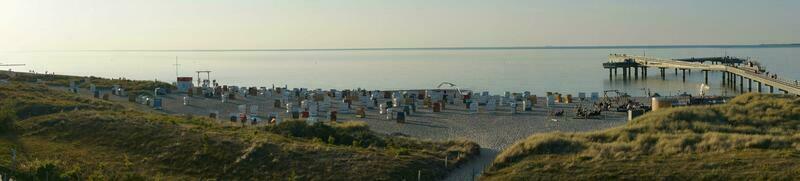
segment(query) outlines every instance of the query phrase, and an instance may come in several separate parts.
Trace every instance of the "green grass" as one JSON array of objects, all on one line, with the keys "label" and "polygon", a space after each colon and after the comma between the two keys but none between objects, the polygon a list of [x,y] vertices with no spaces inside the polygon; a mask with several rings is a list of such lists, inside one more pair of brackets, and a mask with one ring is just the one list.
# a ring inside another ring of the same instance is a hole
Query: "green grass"
[{"label": "green grass", "polygon": [[589,133],[553,133],[537,134],[518,142],[501,153],[483,177],[488,180],[567,179],[681,179],[796,179],[800,171],[800,98],[778,95],[746,94],[735,98],[724,105],[683,107],[648,113],[620,127]]},{"label": "green grass", "polygon": [[[139,110],[132,106],[90,98],[86,98],[50,89],[42,85],[33,85],[26,83],[13,83],[0,86],[0,118],[6,126],[0,133],[0,172],[11,173],[24,180],[43,179],[46,175],[51,180],[126,180],[130,179],[177,180],[217,179],[230,180],[283,180],[289,178],[304,180],[415,180],[419,171],[424,180],[441,179],[451,170],[480,152],[476,143],[462,141],[434,142],[377,134],[370,131],[366,124],[357,122],[308,125],[302,122],[289,122],[276,126],[258,128],[220,125],[207,118],[168,115]],[[10,160],[10,151],[13,147],[18,151],[18,163],[12,167]],[[443,165],[446,157],[450,159],[447,168]]]}]

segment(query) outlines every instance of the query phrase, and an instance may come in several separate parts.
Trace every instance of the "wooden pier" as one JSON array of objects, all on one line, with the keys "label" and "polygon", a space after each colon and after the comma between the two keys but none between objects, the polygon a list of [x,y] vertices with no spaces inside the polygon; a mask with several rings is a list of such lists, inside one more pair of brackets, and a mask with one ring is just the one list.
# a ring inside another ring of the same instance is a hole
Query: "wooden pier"
[{"label": "wooden pier", "polygon": [[[757,63],[748,61],[744,59],[729,57],[717,57],[682,59],[669,59],[649,57],[618,54],[609,55],[609,62],[603,63],[603,67],[609,70],[609,77],[612,78],[617,75],[617,69],[622,69],[623,80],[638,79],[640,68],[642,77],[646,79],[648,68],[659,68],[661,79],[665,79],[666,69],[674,69],[675,75],[681,70],[683,82],[686,80],[686,72],[691,73],[692,70],[701,70],[705,75],[705,83],[708,84],[708,71],[717,71],[722,72],[723,85],[728,86],[743,93],[746,92],[744,82],[748,81],[746,90],[751,93],[753,88],[752,85],[754,80],[757,84],[757,88],[758,92],[762,92],[762,84],[769,87],[769,92],[774,93],[776,89],[786,94],[800,95],[800,85],[796,82],[781,79],[773,74],[767,74],[764,68]],[[707,65],[702,62],[712,62]],[[633,68],[633,74],[630,73]],[[737,88],[737,80],[739,84]]]}]

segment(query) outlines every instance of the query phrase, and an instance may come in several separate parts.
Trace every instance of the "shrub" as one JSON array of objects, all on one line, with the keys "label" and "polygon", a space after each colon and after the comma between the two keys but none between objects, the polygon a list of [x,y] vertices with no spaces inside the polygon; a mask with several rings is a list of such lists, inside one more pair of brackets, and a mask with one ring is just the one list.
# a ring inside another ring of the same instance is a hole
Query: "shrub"
[{"label": "shrub", "polygon": [[310,125],[303,121],[286,121],[274,126],[272,126],[265,128],[269,131],[278,134],[294,137],[298,137],[310,139],[314,139],[327,140],[329,144],[342,145],[346,145],[362,147],[373,146],[378,146],[382,147],[386,145],[386,140],[375,135],[368,128],[365,123],[355,122],[342,123],[332,126],[330,126],[320,122]]},{"label": "shrub", "polygon": [[313,128],[307,125],[305,122],[301,121],[285,121],[280,124],[267,128],[271,131],[278,134],[295,137],[313,137]]},{"label": "shrub", "polygon": [[13,109],[5,107],[5,105],[1,105],[3,106],[0,106],[0,132],[4,132],[13,130],[14,126],[14,121],[18,120],[17,119],[16,113]]},{"label": "shrub", "polygon": [[77,180],[74,174],[62,174],[62,170],[54,164],[50,163],[45,164],[41,165],[30,171],[19,171],[13,170],[0,166],[0,175],[9,176],[13,179],[18,180],[37,180],[58,181]]}]

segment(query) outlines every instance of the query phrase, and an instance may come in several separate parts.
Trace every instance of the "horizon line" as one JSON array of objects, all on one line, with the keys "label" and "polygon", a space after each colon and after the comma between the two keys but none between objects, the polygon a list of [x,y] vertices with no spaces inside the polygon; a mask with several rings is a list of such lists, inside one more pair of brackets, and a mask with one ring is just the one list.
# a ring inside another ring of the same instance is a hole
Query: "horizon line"
[{"label": "horizon line", "polygon": [[455,46],[449,47],[445,46],[439,47],[394,47],[372,48],[287,48],[265,49],[105,49],[65,50],[17,50],[20,52],[244,52],[267,51],[385,51],[408,50],[522,50],[545,49],[649,49],[693,48],[773,48],[796,47],[800,47],[800,43],[787,43],[785,44],[713,44],[691,45],[585,45],[563,46],[467,46],[463,47]]}]

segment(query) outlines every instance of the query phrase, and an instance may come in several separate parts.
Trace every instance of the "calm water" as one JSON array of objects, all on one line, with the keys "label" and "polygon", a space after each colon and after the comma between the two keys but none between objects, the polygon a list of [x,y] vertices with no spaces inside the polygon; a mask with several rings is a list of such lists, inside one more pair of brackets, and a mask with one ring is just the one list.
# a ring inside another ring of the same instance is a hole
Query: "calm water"
[{"label": "calm water", "polygon": [[[601,66],[609,53],[641,54],[667,58],[682,58],[726,55],[757,58],[769,71],[791,80],[800,79],[800,62],[795,60],[800,54],[800,47],[786,48],[676,48],[654,49],[596,49],[452,50],[352,50],[330,51],[270,51],[230,52],[0,52],[0,63],[24,63],[28,66],[12,68],[17,71],[54,72],[58,74],[91,75],[106,77],[125,77],[131,79],[156,79],[171,82],[175,80],[176,72],[175,60],[178,56],[178,75],[196,77],[196,70],[210,70],[212,78],[224,84],[247,86],[283,86],[331,89],[361,88],[372,89],[394,89],[433,88],[443,81],[451,82],[464,89],[484,90],[499,94],[503,91],[521,91],[528,90],[538,94],[548,91],[567,93],[588,92],[616,89],[635,95],[643,95],[647,89],[665,95],[687,92],[697,94],[699,85],[704,81],[702,72],[694,70],[685,83],[670,70],[666,81],[661,80],[657,69],[650,69],[648,79],[625,82],[621,80],[609,80],[608,71]],[[721,86],[721,73],[711,73],[709,79],[713,94],[734,94]]]}]

